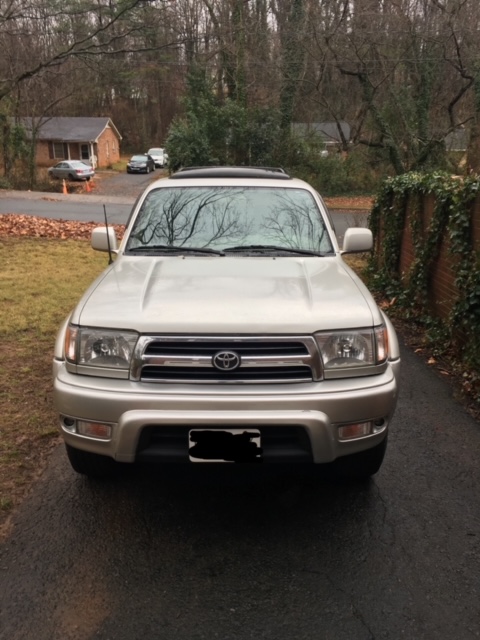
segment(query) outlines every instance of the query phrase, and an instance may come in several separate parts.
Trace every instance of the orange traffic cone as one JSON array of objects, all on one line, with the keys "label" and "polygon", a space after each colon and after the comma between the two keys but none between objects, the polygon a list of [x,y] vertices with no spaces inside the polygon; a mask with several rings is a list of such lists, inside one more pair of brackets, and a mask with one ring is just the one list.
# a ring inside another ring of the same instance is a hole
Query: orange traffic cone
[{"label": "orange traffic cone", "polygon": [[87,192],[91,192],[91,188],[88,179],[85,183],[85,187]]},{"label": "orange traffic cone", "polygon": [[65,179],[63,179],[63,194],[68,194],[68,192]]}]

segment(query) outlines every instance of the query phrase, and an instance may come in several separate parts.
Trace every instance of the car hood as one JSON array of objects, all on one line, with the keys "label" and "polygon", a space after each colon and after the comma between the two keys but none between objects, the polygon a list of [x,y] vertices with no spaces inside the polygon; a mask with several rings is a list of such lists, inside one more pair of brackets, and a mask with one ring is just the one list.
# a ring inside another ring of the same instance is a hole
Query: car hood
[{"label": "car hood", "polygon": [[86,326],[132,329],[146,333],[241,333],[274,334],[311,333],[318,330],[343,329],[357,327],[368,327],[381,322],[380,312],[367,289],[360,280],[338,256],[321,258],[225,257],[211,256],[128,257],[122,256],[95,281],[83,297],[72,317],[72,322]]}]

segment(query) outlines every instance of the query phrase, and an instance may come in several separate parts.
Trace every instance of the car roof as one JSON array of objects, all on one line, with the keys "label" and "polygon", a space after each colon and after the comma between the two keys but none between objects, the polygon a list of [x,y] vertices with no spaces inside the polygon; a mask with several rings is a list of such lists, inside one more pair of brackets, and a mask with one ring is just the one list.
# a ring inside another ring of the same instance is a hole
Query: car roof
[{"label": "car roof", "polygon": [[169,179],[182,180],[194,178],[238,178],[287,180],[291,180],[290,176],[281,168],[264,167],[228,166],[209,166],[205,167],[186,167],[171,175]]}]

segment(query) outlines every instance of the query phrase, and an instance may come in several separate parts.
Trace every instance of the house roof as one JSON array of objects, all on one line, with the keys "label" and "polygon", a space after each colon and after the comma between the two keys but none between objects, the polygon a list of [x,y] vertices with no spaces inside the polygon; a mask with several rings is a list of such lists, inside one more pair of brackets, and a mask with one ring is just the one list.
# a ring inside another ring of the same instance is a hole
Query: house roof
[{"label": "house roof", "polygon": [[318,135],[326,143],[341,143],[341,137],[338,129],[339,125],[346,140],[350,140],[351,129],[349,124],[343,121],[340,121],[337,126],[337,122],[304,123],[292,123],[292,129],[295,134],[304,137],[311,135],[312,133]]},{"label": "house roof", "polygon": [[41,118],[37,119],[29,117],[18,118],[18,122],[22,124],[27,131],[31,131],[32,126],[39,125],[37,136],[37,140],[43,140],[69,142],[96,142],[106,128],[110,127],[121,141],[122,137],[109,117],[61,117]]}]

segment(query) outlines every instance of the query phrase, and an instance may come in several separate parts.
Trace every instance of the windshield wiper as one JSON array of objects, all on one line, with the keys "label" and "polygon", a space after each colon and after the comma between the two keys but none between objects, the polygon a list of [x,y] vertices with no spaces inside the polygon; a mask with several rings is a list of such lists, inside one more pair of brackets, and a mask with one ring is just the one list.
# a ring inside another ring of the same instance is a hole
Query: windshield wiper
[{"label": "windshield wiper", "polygon": [[157,244],[155,245],[148,245],[127,249],[127,253],[145,253],[161,251],[179,253],[201,253],[218,255],[222,256],[226,254],[222,251],[209,248],[193,247],[186,247],[170,245]]},{"label": "windshield wiper", "polygon": [[313,251],[305,249],[284,247],[285,246],[267,245],[257,245],[253,244],[251,245],[241,245],[232,247],[228,247],[223,250],[225,253],[234,252],[239,252],[246,251],[244,252],[254,251],[263,253],[266,252],[282,252],[323,257],[326,255],[325,253]]}]

